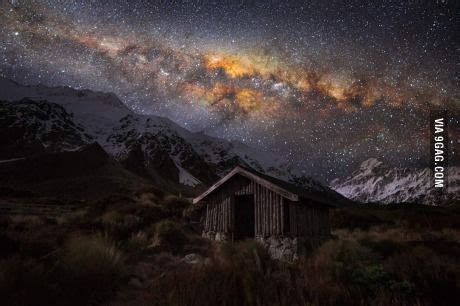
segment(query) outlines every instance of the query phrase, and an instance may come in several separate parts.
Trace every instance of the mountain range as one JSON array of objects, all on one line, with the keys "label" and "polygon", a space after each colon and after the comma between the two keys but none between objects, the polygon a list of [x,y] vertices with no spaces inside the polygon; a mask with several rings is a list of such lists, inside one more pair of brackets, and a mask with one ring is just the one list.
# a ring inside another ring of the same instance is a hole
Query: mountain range
[{"label": "mountain range", "polygon": [[385,165],[381,160],[375,158],[371,158],[361,163],[359,168],[348,177],[344,179],[335,179],[330,183],[330,187],[347,198],[354,200],[358,202],[367,203],[371,202],[388,204],[393,203],[416,203],[432,205],[440,205],[460,200],[460,167],[448,167],[448,181],[447,188],[441,192],[434,188],[431,173],[429,168],[396,168]]},{"label": "mountain range", "polygon": [[[18,168],[17,164],[23,163],[32,156],[59,156],[87,152],[86,148],[93,146],[92,152],[105,152],[109,159],[142,179],[154,182],[156,186],[170,192],[193,195],[210,185],[237,165],[241,165],[252,168],[258,171],[302,186],[316,192],[322,192],[336,198],[343,198],[331,189],[304,175],[296,168],[270,152],[263,152],[240,143],[216,138],[200,133],[194,133],[163,117],[137,114],[124,105],[114,94],[83,90],[78,90],[68,87],[26,86],[7,79],[0,79],[0,144],[0,170],[12,163]],[[93,147],[99,146],[100,150]]]},{"label": "mountain range", "polygon": [[260,172],[301,186],[313,192],[319,192],[340,202],[345,198],[364,203],[372,202],[387,203],[415,202],[426,204],[441,204],[460,199],[460,167],[449,167],[449,187],[441,196],[431,185],[430,169],[390,168],[374,157],[365,161],[347,178],[333,180],[328,187],[304,175],[302,171],[270,152],[257,150],[238,142],[215,138],[202,133],[194,133],[163,117],[137,114],[131,110],[114,94],[85,90],[77,90],[69,87],[25,86],[8,79],[0,78],[0,175],[0,188],[46,191],[50,194],[60,191],[72,194],[80,192],[107,195],[116,190],[132,189],[153,184],[164,191],[192,196],[202,191],[237,165],[253,168]]}]

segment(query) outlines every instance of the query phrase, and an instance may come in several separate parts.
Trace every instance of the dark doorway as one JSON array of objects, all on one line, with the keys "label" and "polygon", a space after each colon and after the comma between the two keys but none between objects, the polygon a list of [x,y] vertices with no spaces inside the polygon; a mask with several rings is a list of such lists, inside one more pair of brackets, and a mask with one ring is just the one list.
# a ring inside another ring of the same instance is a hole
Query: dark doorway
[{"label": "dark doorway", "polygon": [[234,217],[235,223],[234,230],[235,228],[233,240],[240,240],[248,238],[254,238],[255,221],[254,195],[239,195],[234,197],[234,211],[235,213]]}]

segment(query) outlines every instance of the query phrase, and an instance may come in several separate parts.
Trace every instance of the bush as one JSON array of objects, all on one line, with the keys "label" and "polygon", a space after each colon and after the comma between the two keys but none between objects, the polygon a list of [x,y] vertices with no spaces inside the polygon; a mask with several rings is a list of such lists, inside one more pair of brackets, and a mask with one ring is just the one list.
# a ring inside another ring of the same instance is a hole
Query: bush
[{"label": "bush", "polygon": [[295,293],[290,278],[290,273],[288,269],[275,268],[283,263],[271,260],[266,250],[252,241],[231,244],[223,244],[213,260],[207,264],[192,266],[185,266],[166,273],[164,277],[155,281],[150,288],[149,293],[156,298],[147,302],[156,305],[195,305],[199,306],[214,305],[300,305],[291,302],[295,300]]},{"label": "bush", "polygon": [[336,209],[331,211],[331,227],[334,228],[357,229],[360,229],[364,230],[368,229],[372,226],[383,224],[384,222],[380,217],[375,215],[371,212],[366,209],[355,209],[351,207]]},{"label": "bush", "polygon": [[136,253],[145,249],[148,247],[149,241],[147,234],[143,231],[139,231],[136,233],[131,235],[130,239],[125,243],[124,248],[131,252]]},{"label": "bush", "polygon": [[104,226],[105,230],[118,240],[127,239],[131,236],[132,232],[137,231],[140,227],[141,222],[140,218],[136,215],[132,214],[124,214],[117,211],[109,211],[104,214],[101,218],[102,223]]},{"label": "bush", "polygon": [[67,299],[83,305],[93,304],[108,299],[118,286],[125,274],[124,258],[116,244],[106,237],[100,236],[92,236],[90,237],[80,237],[71,239],[65,246],[58,259],[57,273],[60,284],[65,290],[61,291]]},{"label": "bush", "polygon": [[187,221],[200,222],[204,214],[203,213],[205,206],[202,202],[192,205],[188,206],[187,208],[183,210],[183,216]]},{"label": "bush", "polygon": [[173,251],[178,251],[181,247],[185,240],[185,236],[181,229],[180,225],[174,221],[168,220],[164,220],[159,222],[155,225],[154,242],[155,245],[165,247]]},{"label": "bush", "polygon": [[362,239],[360,242],[362,245],[383,256],[386,257],[390,256],[396,253],[401,251],[402,247],[403,246],[399,243],[388,239],[377,240],[379,241],[368,239]]},{"label": "bush", "polygon": [[83,237],[73,238],[66,243],[63,249],[39,258],[21,257],[17,256],[9,259],[0,261],[0,293],[2,305],[93,305],[108,301],[121,283],[126,273],[123,256],[116,245],[104,236]]},{"label": "bush", "polygon": [[0,293],[2,305],[58,305],[57,298],[57,291],[53,286],[54,281],[50,275],[50,271],[40,262],[33,260],[20,257],[14,257],[7,260],[0,261]]},{"label": "bush", "polygon": [[179,198],[175,196],[167,196],[161,201],[161,205],[165,211],[166,212],[168,213],[169,217],[178,217],[178,218],[182,217],[183,212],[186,208],[190,206],[190,202],[182,198]]},{"label": "bush", "polygon": [[445,305],[455,305],[457,298],[456,293],[459,289],[460,270],[458,262],[458,258],[452,258],[438,255],[432,250],[423,246],[417,246],[408,249],[390,258],[386,264],[387,269],[396,275],[401,279],[406,280],[415,286],[415,293],[424,299],[434,304]]},{"label": "bush", "polygon": [[455,205],[448,207],[435,207],[423,205],[410,204],[377,205],[375,204],[358,204],[331,210],[331,228],[361,229],[366,230],[373,226],[401,227],[420,230],[426,229],[437,230],[445,228],[460,228],[460,205]]},{"label": "bush", "polygon": [[228,264],[245,267],[250,266],[261,271],[265,271],[272,261],[270,256],[267,250],[258,243],[252,240],[247,240],[242,242],[232,243],[226,243],[222,244],[220,249],[219,258],[223,263]]},{"label": "bush", "polygon": [[114,227],[118,225],[119,224],[123,223],[124,217],[120,212],[116,211],[107,211],[101,218],[102,224],[108,227]]}]

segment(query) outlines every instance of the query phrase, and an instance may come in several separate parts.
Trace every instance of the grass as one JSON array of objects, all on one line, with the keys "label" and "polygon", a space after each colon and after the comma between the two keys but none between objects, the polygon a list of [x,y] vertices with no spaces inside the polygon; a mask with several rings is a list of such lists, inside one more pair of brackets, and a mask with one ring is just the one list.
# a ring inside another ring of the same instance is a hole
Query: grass
[{"label": "grass", "polygon": [[115,244],[102,236],[86,237],[71,238],[63,248],[44,256],[36,258],[22,256],[22,254],[0,261],[0,291],[3,305],[97,305],[106,301],[118,288],[125,274],[123,256]]},{"label": "grass", "polygon": [[403,244],[399,246],[398,242],[387,243],[385,239],[372,240],[375,244],[363,243],[353,237],[353,233],[349,232],[350,237],[328,241],[315,251],[311,256],[293,264],[271,260],[266,252],[258,246],[247,242],[230,245],[222,245],[220,252],[213,257],[211,264],[194,267],[182,267],[169,272],[166,277],[160,279],[150,287],[147,304],[157,305],[352,305],[455,305],[457,300],[458,282],[460,274],[457,256],[453,254],[445,255],[438,253],[435,248],[414,244]]},{"label": "grass", "polygon": [[[41,217],[0,217],[0,294],[3,305],[258,305],[455,305],[460,285],[460,211],[459,207],[391,206],[352,206],[334,210],[331,215],[332,238],[309,255],[294,263],[286,263],[271,259],[265,249],[251,240],[237,243],[216,243],[201,238],[196,223],[200,213],[185,200],[161,193],[147,190],[133,195],[115,195],[91,204],[90,209],[53,220]],[[184,255],[195,253],[206,259],[194,265],[183,262]]]},{"label": "grass", "polygon": [[72,300],[72,303],[85,304],[97,304],[106,301],[119,285],[126,273],[124,263],[125,259],[117,244],[107,237],[99,235],[95,236],[70,238],[58,256],[57,264],[55,272],[60,285],[65,289],[65,295],[61,298]]},{"label": "grass", "polygon": [[371,305],[456,305],[460,275],[459,262],[460,254],[458,218],[460,214],[456,207],[440,208],[417,206],[357,206],[333,211],[332,221],[334,238],[325,243],[309,256],[293,264],[284,263],[270,259],[263,248],[251,242],[220,245],[211,257],[211,264],[173,269],[151,286],[146,303],[152,305]]},{"label": "grass", "polygon": [[176,249],[182,245],[184,241],[184,235],[178,223],[171,220],[164,220],[159,222],[155,225],[154,234],[155,245],[165,245],[172,249]]}]

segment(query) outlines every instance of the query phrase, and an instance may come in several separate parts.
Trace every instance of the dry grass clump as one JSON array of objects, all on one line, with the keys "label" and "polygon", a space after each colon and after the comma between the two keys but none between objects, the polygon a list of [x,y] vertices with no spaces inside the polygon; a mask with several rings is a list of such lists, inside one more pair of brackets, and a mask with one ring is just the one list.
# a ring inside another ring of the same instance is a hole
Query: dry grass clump
[{"label": "dry grass clump", "polygon": [[448,228],[449,229],[432,230],[428,229],[418,230],[403,227],[391,228],[376,226],[377,227],[372,227],[366,231],[359,229],[350,230],[348,229],[342,229],[334,230],[333,232],[339,239],[352,241],[373,240],[379,241],[386,240],[400,243],[420,241],[447,241],[460,242],[460,230]]},{"label": "dry grass clump", "polygon": [[0,293],[2,305],[56,305],[56,297],[57,293],[50,283],[51,279],[50,275],[51,273],[45,264],[29,258],[24,258],[19,256],[15,256],[7,259],[0,259]]},{"label": "dry grass clump", "polygon": [[121,283],[126,274],[125,259],[117,244],[108,237],[100,235],[71,238],[65,245],[58,255],[56,264],[54,274],[61,290],[60,300],[70,300],[74,305],[93,304],[98,304],[110,298]]},{"label": "dry grass clump", "polygon": [[155,224],[153,231],[153,245],[162,249],[163,250],[167,250],[175,253],[181,249],[186,240],[186,237],[184,233],[180,224],[172,220],[166,219]]},{"label": "dry grass clump", "polygon": [[3,305],[96,305],[107,301],[118,288],[126,274],[124,257],[121,253],[116,244],[106,237],[97,235],[93,236],[73,238],[68,241],[63,248],[39,258],[17,256],[0,260],[0,291]]},{"label": "dry grass clump", "polygon": [[148,234],[144,231],[139,231],[137,232],[132,234],[131,236],[126,243],[125,248],[130,251],[137,252],[142,251],[146,249],[150,246],[151,243]]},{"label": "dry grass clump", "polygon": [[4,220],[4,222],[0,229],[0,259],[18,255],[34,257],[41,257],[56,249],[56,245],[62,240],[65,234],[65,229],[58,226],[56,222],[51,222],[46,218],[35,216],[14,216]]},{"label": "dry grass clump", "polygon": [[460,228],[460,205],[455,205],[444,207],[437,207],[424,205],[410,204],[398,204],[386,205],[368,204],[360,205],[352,205],[335,209],[331,213],[331,224],[333,228],[354,229],[358,229],[367,230],[372,227],[378,226],[383,227],[392,227],[405,228],[417,230],[440,230],[444,228]]},{"label": "dry grass clump", "polygon": [[120,274],[123,269],[123,257],[116,243],[106,236],[96,235],[97,236],[81,237],[76,237],[69,240],[61,252],[60,259],[60,263],[63,268],[76,275],[88,273],[89,274],[108,275],[111,277],[115,274]]},{"label": "dry grass clump", "polygon": [[45,226],[46,222],[43,217],[38,216],[26,215],[14,215],[10,216],[10,222],[9,226],[12,227],[20,228],[25,229],[31,229],[40,227]]},{"label": "dry grass clump", "polygon": [[189,207],[190,207],[191,203],[185,199],[184,198],[180,198],[172,195],[168,195],[163,198],[161,202],[161,207],[167,212],[169,217],[174,217],[181,218],[183,215],[183,211]]}]

